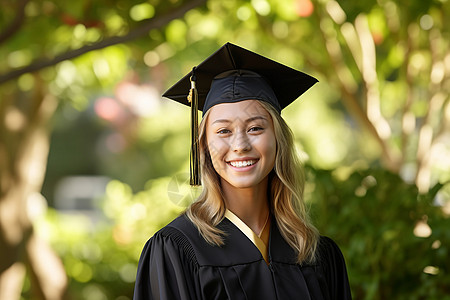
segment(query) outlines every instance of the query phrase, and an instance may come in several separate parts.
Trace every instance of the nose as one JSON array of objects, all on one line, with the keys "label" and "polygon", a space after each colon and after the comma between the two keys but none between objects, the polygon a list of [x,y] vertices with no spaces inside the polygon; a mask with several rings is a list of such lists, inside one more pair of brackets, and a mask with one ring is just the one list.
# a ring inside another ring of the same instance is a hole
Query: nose
[{"label": "nose", "polygon": [[232,145],[231,145],[233,152],[237,152],[237,153],[250,151],[251,149],[251,144],[249,138],[244,130],[244,132],[241,131],[241,132],[236,133],[233,140],[232,141]]}]

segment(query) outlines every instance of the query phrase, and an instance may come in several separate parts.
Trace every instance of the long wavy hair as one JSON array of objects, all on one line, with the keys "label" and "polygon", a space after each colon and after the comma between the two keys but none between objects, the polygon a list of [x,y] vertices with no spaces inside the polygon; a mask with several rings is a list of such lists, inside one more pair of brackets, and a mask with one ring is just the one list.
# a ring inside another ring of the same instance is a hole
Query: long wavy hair
[{"label": "long wavy hair", "polygon": [[[313,263],[316,259],[316,252],[319,235],[318,231],[311,223],[303,197],[304,185],[304,174],[294,146],[293,133],[278,112],[269,103],[258,101],[266,109],[272,118],[277,147],[274,169],[269,173],[269,205],[272,214],[275,218],[280,232],[289,245],[296,250],[298,263]],[[206,137],[206,122],[209,115],[209,110],[202,119],[199,129],[199,142],[201,157],[201,176],[203,189],[200,195],[187,209],[185,213],[197,228],[204,239],[210,244],[220,246],[224,244],[224,232],[216,227],[223,220],[226,209],[219,176],[213,166]]]}]

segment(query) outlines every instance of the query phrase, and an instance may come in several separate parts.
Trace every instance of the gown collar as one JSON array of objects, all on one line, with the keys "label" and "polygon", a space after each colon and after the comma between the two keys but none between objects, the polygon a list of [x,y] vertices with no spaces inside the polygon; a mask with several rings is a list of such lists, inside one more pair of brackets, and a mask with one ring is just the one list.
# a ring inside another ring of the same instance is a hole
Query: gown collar
[{"label": "gown collar", "polygon": [[267,264],[269,261],[269,255],[268,251],[270,231],[270,214],[267,218],[262,230],[259,234],[256,233],[248,226],[237,216],[232,212],[226,208],[225,216],[228,220],[234,224],[257,248],[263,257]]}]

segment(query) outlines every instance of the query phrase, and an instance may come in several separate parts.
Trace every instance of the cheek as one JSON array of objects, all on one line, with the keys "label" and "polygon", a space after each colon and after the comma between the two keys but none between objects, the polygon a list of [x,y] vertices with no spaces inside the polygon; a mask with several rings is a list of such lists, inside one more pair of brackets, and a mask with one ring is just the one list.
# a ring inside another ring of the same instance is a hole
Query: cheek
[{"label": "cheek", "polygon": [[267,162],[273,165],[275,164],[275,160],[277,151],[276,141],[275,138],[271,136],[266,141],[265,139],[264,144],[262,148],[263,153],[267,160]]},{"label": "cheek", "polygon": [[209,139],[208,146],[209,153],[210,153],[213,164],[215,166],[218,162],[223,160],[224,156],[227,152],[229,147],[226,142],[220,139],[216,139],[212,138],[214,139]]},{"label": "cheek", "polygon": [[276,145],[272,146],[274,147],[271,147],[269,152],[268,155],[273,165],[275,164],[275,160],[277,151],[276,149]]},{"label": "cheek", "polygon": [[266,154],[271,154],[271,153],[276,151],[276,142],[275,138],[273,134],[266,134],[268,135],[264,135],[260,140],[259,138],[257,143],[260,150],[260,151],[265,153]]}]

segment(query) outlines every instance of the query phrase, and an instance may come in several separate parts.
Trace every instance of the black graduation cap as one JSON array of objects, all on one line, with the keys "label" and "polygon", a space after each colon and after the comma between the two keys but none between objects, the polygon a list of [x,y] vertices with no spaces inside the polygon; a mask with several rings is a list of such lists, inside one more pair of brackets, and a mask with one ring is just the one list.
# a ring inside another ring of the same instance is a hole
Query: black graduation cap
[{"label": "black graduation cap", "polygon": [[[318,81],[317,79],[294,69],[231,43],[227,43],[201,63],[164,93],[163,96],[189,106],[188,95],[191,88],[191,78],[194,72],[196,83],[196,87],[198,95],[198,109],[204,113],[215,104],[253,99],[257,99],[258,95],[262,98],[274,95],[277,99],[258,99],[267,100],[279,111],[287,106],[295,100]],[[261,88],[265,88],[264,95],[259,95]],[[239,94],[231,93],[238,90]],[[255,79],[259,75],[260,79]],[[272,95],[269,94],[273,90]]]},{"label": "black graduation cap", "polygon": [[208,109],[217,104],[235,102],[246,100],[260,100],[268,102],[279,112],[295,100],[318,81],[315,78],[253,52],[233,44],[227,43],[197,66],[193,70],[165,92],[163,96],[191,107],[191,137],[192,141],[191,156],[191,185],[200,185],[199,170],[198,127],[198,110],[202,110],[204,115]]}]

